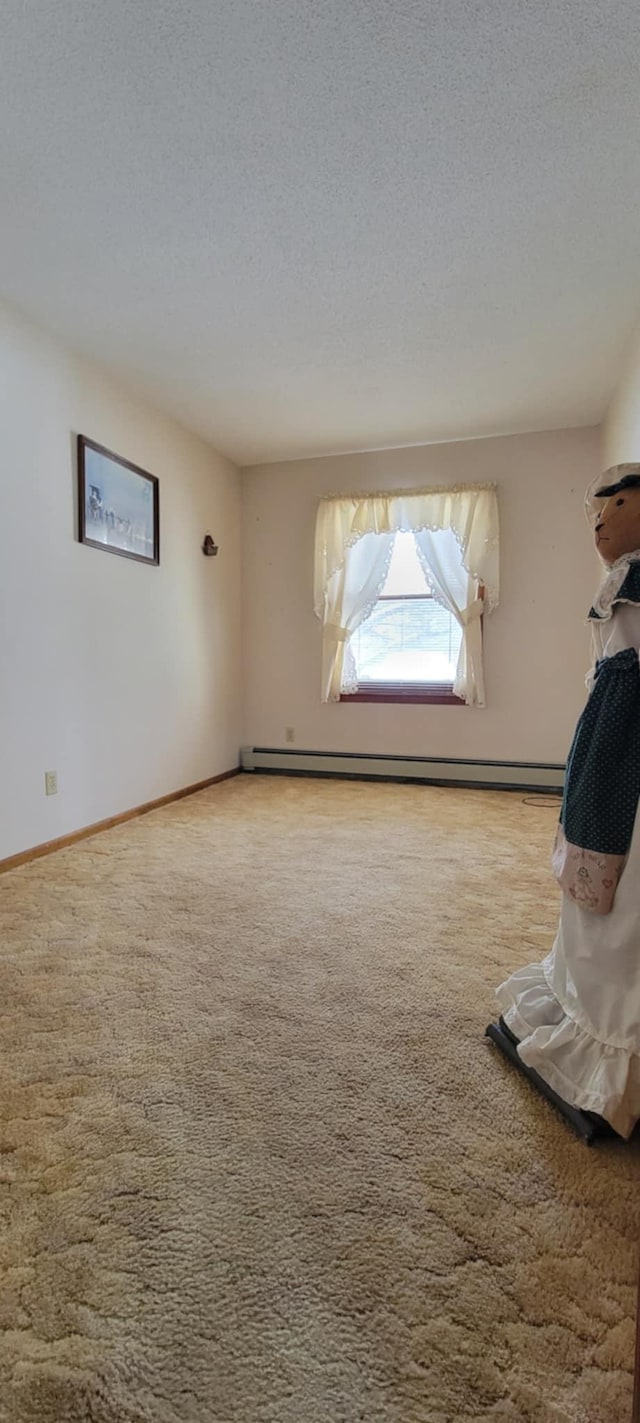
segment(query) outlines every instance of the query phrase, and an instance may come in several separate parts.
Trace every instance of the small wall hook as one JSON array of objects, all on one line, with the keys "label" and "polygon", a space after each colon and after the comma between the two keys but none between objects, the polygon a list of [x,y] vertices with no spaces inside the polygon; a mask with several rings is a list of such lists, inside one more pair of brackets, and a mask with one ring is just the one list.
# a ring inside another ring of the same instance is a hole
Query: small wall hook
[{"label": "small wall hook", "polygon": [[202,546],[202,551],[205,556],[209,557],[217,555],[219,550],[218,546],[214,541],[211,535],[207,533],[205,534]]}]

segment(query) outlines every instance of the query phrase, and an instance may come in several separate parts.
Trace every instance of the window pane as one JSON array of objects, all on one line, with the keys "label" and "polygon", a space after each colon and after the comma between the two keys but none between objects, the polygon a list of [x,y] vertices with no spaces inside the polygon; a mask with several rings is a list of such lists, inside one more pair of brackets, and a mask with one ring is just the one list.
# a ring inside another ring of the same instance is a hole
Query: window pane
[{"label": "window pane", "polygon": [[405,597],[410,594],[426,595],[429,590],[419,559],[413,533],[400,531],[396,533],[388,574],[381,594]]},{"label": "window pane", "polygon": [[351,638],[350,643],[355,660],[359,685],[369,682],[453,683],[462,639],[462,630],[450,613],[429,596],[408,598],[387,598],[378,601],[372,613]]}]

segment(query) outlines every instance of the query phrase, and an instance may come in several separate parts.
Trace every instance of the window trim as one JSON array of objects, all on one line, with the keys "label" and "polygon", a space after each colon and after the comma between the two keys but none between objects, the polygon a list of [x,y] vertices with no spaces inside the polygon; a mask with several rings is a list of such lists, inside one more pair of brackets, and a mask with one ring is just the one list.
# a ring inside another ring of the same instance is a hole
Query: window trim
[{"label": "window trim", "polygon": [[341,693],[340,703],[378,703],[446,705],[463,707],[465,703],[462,698],[454,694],[452,684],[448,684],[372,683],[367,685],[367,690],[359,690],[353,693]]}]

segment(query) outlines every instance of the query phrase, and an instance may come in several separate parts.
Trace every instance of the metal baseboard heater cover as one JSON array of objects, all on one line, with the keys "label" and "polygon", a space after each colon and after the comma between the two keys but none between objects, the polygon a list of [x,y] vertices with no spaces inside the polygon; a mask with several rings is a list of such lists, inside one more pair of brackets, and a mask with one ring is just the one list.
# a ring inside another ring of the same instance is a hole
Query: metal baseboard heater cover
[{"label": "metal baseboard heater cover", "polygon": [[544,793],[562,793],[565,767],[561,764],[496,761],[315,751],[261,747],[242,747],[241,752],[241,766],[244,771],[373,780],[378,779],[494,789],[523,790]]}]

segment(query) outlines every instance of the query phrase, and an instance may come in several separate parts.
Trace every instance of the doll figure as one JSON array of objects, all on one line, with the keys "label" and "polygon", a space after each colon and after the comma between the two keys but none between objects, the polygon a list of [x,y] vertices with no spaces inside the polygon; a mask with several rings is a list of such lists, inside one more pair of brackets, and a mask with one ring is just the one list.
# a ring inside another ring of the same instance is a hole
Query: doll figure
[{"label": "doll figure", "polygon": [[539,1085],[559,1104],[628,1138],[640,1116],[640,818],[637,814],[640,792],[640,463],[612,467],[586,496],[598,554],[608,570],[589,615],[595,662],[587,680],[589,696],[576,729],[567,763],[562,809],[552,859],[554,872],[563,891],[559,926],[552,950],[543,962],[518,969],[497,990],[501,1027],[487,1030],[496,1042],[500,1031],[512,1044],[499,1043]]}]

